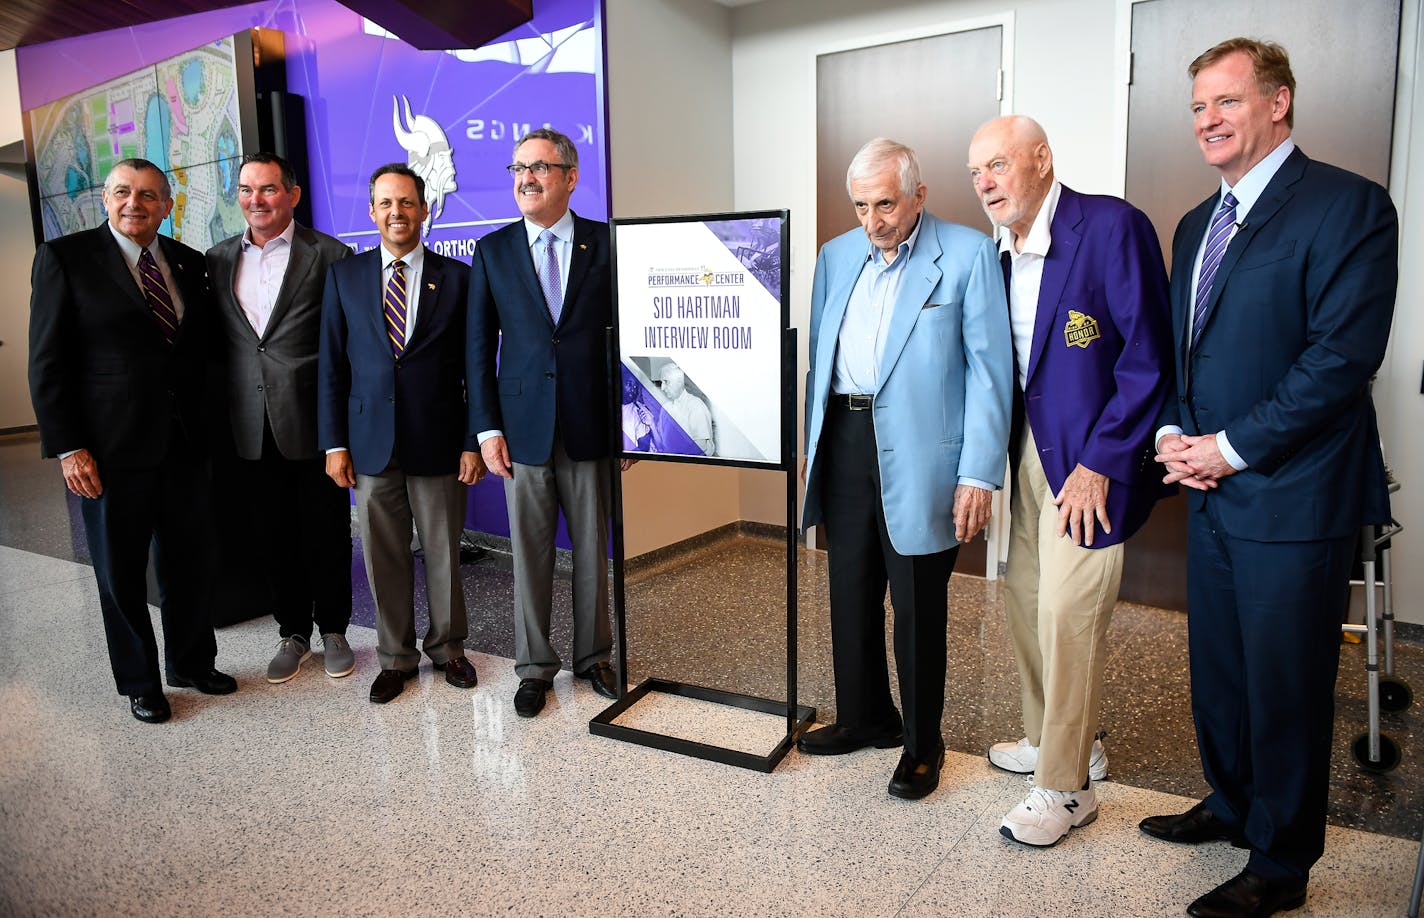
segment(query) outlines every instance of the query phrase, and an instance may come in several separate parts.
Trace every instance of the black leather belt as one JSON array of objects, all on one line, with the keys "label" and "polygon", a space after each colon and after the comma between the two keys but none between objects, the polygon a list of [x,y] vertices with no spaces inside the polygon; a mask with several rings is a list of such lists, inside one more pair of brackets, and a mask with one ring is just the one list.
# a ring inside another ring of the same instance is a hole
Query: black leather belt
[{"label": "black leather belt", "polygon": [[830,393],[830,406],[855,411],[868,410],[872,408],[874,396],[870,394],[850,393],[852,394]]}]

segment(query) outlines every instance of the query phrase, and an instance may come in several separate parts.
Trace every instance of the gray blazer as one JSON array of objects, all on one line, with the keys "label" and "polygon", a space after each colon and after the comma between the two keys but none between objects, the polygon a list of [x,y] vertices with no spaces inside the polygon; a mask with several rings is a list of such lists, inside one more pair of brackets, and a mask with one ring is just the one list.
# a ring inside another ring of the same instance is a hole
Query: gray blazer
[{"label": "gray blazer", "polygon": [[349,255],[351,250],[339,240],[299,224],[295,227],[289,264],[266,330],[260,340],[242,311],[234,291],[236,268],[241,255],[241,234],[218,243],[206,252],[207,268],[217,306],[217,324],[224,362],[221,370],[236,451],[239,457],[252,461],[261,458],[264,414],[269,421],[279,450],[288,460],[317,458],[317,361],[323,289],[329,265]]}]

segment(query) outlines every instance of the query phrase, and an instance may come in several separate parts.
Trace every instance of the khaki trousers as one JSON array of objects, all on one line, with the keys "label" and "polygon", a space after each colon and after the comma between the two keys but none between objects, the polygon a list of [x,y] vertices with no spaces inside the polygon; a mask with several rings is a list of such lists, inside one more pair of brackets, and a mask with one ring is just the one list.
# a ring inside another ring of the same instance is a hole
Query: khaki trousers
[{"label": "khaki trousers", "polygon": [[1020,674],[1024,729],[1028,740],[1040,748],[1035,783],[1046,789],[1068,791],[1082,788],[1087,780],[1088,762],[1097,729],[1107,651],[1106,635],[1121,582],[1123,545],[1089,549],[1074,544],[1068,535],[1057,536],[1058,511],[1027,424],[1010,502],[1011,522],[1005,594],[1007,618]]}]

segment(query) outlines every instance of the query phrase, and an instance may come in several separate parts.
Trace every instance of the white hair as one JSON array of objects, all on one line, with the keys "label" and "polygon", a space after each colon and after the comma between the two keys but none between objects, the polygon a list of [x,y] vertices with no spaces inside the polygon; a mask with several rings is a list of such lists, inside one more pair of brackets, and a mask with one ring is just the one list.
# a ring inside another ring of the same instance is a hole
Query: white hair
[{"label": "white hair", "polygon": [[864,180],[880,174],[892,165],[897,168],[900,181],[900,190],[905,197],[913,197],[921,183],[921,171],[916,153],[909,147],[887,138],[880,137],[867,142],[854,156],[847,170],[846,181],[847,194],[851,195],[851,182],[858,180]]}]

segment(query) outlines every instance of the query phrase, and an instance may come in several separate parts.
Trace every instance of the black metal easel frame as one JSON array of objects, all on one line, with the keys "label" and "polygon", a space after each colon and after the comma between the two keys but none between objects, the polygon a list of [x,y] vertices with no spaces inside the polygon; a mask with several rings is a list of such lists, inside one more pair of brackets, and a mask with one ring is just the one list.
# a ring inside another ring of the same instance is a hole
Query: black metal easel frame
[{"label": "black metal easel frame", "polygon": [[[796,334],[790,323],[789,296],[790,270],[789,214],[788,210],[613,220],[614,323],[608,332],[611,413],[610,434],[616,460],[610,462],[613,560],[613,611],[617,645],[619,699],[589,722],[589,733],[729,765],[769,773],[783,759],[799,735],[815,720],[815,709],[797,703],[797,588],[795,395]],[[781,221],[781,459],[777,464],[633,452],[622,450],[621,411],[621,363],[618,334],[617,225],[773,218]],[[646,679],[632,690],[628,689],[624,526],[620,458],[780,470],[786,475],[786,615],[787,689],[785,702],[658,678]],[[785,734],[765,756],[617,724],[618,717],[653,691],[787,718]]]}]

